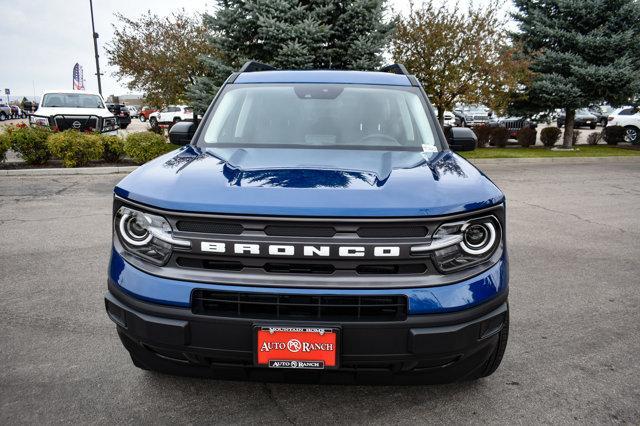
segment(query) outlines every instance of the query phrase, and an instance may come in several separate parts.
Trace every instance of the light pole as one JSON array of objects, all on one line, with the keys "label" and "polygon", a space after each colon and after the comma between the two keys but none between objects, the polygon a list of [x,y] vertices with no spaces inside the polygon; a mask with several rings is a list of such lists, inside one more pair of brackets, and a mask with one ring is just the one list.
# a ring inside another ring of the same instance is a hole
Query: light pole
[{"label": "light pole", "polygon": [[102,95],[101,84],[101,76],[99,62],[99,58],[97,40],[99,36],[95,31],[94,18],[92,0],[89,0],[91,13],[91,18],[93,35],[94,47],[96,63],[96,71],[98,86],[98,91],[100,95]]}]

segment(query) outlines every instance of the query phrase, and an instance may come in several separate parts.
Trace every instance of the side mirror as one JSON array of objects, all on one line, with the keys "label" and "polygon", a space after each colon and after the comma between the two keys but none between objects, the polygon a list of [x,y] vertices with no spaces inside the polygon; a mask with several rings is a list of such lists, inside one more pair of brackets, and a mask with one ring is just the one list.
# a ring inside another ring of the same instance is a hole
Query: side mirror
[{"label": "side mirror", "polygon": [[472,151],[476,149],[477,143],[477,137],[473,131],[469,128],[465,127],[452,127],[450,130],[450,138],[448,138],[448,142],[449,146],[452,151]]},{"label": "side mirror", "polygon": [[173,125],[169,131],[169,138],[171,143],[177,145],[182,146],[190,144],[193,137],[197,128],[197,126],[194,122],[190,121],[179,121]]}]

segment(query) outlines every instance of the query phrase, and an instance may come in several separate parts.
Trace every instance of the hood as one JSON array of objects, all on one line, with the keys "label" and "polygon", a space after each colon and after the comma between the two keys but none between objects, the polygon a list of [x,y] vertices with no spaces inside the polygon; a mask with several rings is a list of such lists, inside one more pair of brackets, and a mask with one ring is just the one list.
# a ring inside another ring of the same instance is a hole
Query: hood
[{"label": "hood", "polygon": [[93,115],[101,117],[111,117],[114,115],[105,108],[81,108],[59,107],[39,107],[34,114],[40,116],[68,115],[81,115],[79,116]]},{"label": "hood", "polygon": [[503,201],[503,194],[486,176],[461,157],[449,151],[433,154],[415,152],[315,149],[244,148],[210,149],[204,150],[188,146],[160,157],[140,167],[122,180],[115,188],[116,195],[145,204],[170,210],[227,214],[342,217],[407,217],[434,216],[474,210],[491,206]]}]

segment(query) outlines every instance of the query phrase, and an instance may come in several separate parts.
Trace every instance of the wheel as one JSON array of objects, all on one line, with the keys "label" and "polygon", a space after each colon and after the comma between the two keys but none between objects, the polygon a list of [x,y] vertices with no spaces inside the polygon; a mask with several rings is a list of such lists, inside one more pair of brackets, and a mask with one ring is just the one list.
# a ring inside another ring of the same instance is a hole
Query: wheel
[{"label": "wheel", "polygon": [[5,121],[7,118],[6,114],[4,112],[0,112],[0,121]]},{"label": "wheel", "polygon": [[180,117],[179,117],[174,117],[173,122],[174,124],[182,120],[181,119]]},{"label": "wheel", "polygon": [[596,123],[591,123],[589,127],[591,128],[589,129],[595,129],[597,125]]},{"label": "wheel", "polygon": [[464,118],[461,122],[461,127],[467,127],[466,119],[465,121]]},{"label": "wheel", "polygon": [[504,324],[502,329],[499,333],[499,340],[496,348],[494,352],[491,356],[486,365],[484,370],[479,374],[478,378],[486,377],[489,376],[495,372],[499,366],[501,362],[505,352],[508,339],[509,325],[509,315],[507,310]]},{"label": "wheel", "polygon": [[155,117],[150,117],[149,119],[149,123],[151,127],[156,127],[158,124],[157,118]]},{"label": "wheel", "polygon": [[[557,122],[557,126],[558,128],[562,128],[562,126],[563,126],[561,122]],[[575,128],[575,125],[574,126]]]},{"label": "wheel", "polygon": [[141,122],[145,122],[146,120],[145,116],[144,115],[140,115],[139,118],[139,119]]},{"label": "wheel", "polygon": [[625,129],[626,130],[625,137],[625,141],[630,143],[634,145],[640,144],[640,129],[634,126],[626,126]]},{"label": "wheel", "polygon": [[606,127],[607,125],[608,120],[607,118],[603,118],[601,121],[601,123],[602,127]]},{"label": "wheel", "polygon": [[129,124],[125,124],[127,125],[121,125],[120,128],[124,130],[128,127]]}]

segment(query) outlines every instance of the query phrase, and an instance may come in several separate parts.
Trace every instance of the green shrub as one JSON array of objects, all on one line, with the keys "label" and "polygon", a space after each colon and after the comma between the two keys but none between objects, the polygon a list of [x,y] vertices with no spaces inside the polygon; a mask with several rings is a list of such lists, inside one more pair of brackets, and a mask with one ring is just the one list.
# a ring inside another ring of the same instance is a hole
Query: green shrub
[{"label": "green shrub", "polygon": [[519,145],[525,148],[535,145],[536,142],[537,132],[536,130],[529,127],[524,127],[518,131],[517,136],[517,140]]},{"label": "green shrub", "polygon": [[11,143],[11,148],[28,164],[44,164],[50,159],[51,155],[46,141],[51,133],[49,129],[42,127],[18,127],[9,132]]},{"label": "green shrub", "polygon": [[558,141],[560,137],[562,131],[556,127],[547,127],[542,130],[540,135],[541,141],[545,147],[553,147]]},{"label": "green shrub", "polygon": [[103,153],[102,157],[106,162],[111,163],[115,163],[119,162],[124,154],[124,141],[121,137],[117,136],[112,136],[102,135],[101,138],[103,146]]},{"label": "green shrub", "polygon": [[11,139],[8,133],[6,131],[1,133],[0,134],[0,163],[5,161],[6,157],[6,152],[10,149],[11,145]]},{"label": "green shrub", "polygon": [[478,140],[477,145],[479,147],[486,147],[489,142],[493,128],[485,125],[479,125],[481,126],[476,126],[472,128],[473,131],[476,135]]},{"label": "green shrub", "polygon": [[612,145],[616,145],[620,143],[624,142],[625,138],[626,132],[625,128],[621,126],[606,126],[603,132],[603,138],[607,144]]},{"label": "green shrub", "polygon": [[580,132],[579,130],[573,130],[572,139],[572,146],[576,146],[579,138]]},{"label": "green shrub", "polygon": [[587,138],[587,144],[590,145],[596,145],[601,141],[602,137],[602,133],[591,133]]},{"label": "green shrub", "polygon": [[140,133],[133,133],[129,134],[124,144],[124,152],[135,162],[139,164],[145,163],[161,155],[174,149],[179,148],[175,145],[166,143],[165,138],[162,136],[152,132],[144,132]]},{"label": "green shrub", "polygon": [[504,127],[499,126],[492,129],[490,137],[490,144],[500,148],[506,147],[510,134],[509,130]]},{"label": "green shrub", "polygon": [[68,130],[51,134],[48,139],[47,143],[50,151],[53,155],[61,159],[64,167],[79,167],[87,165],[90,161],[100,159],[103,154],[103,145],[99,135],[91,133],[82,133],[75,130]]}]

